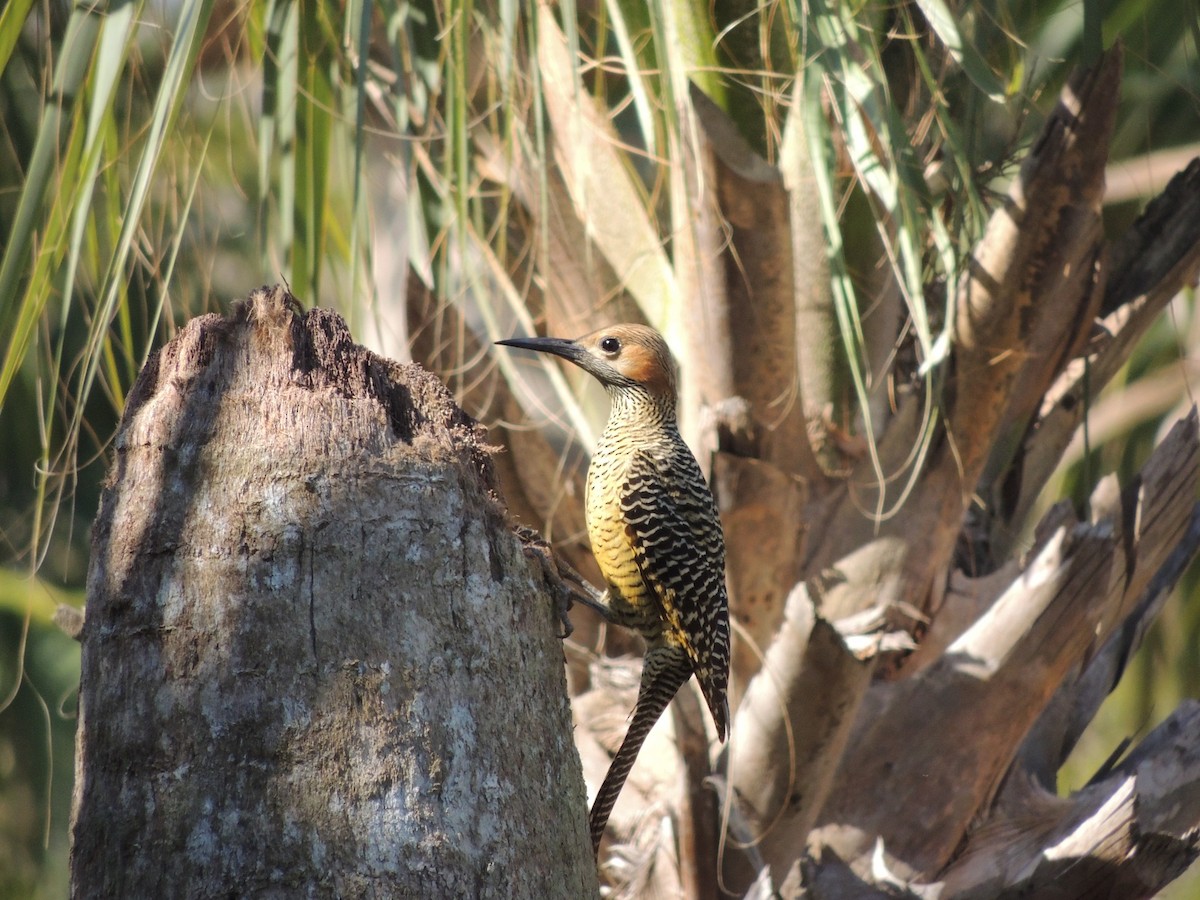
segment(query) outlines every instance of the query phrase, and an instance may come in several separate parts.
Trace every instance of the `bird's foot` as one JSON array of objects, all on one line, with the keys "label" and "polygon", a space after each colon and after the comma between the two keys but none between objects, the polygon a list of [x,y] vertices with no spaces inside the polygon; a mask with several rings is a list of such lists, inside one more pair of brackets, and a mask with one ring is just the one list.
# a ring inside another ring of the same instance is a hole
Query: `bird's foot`
[{"label": "bird's foot", "polygon": [[517,525],[515,531],[522,544],[525,555],[537,563],[542,572],[545,583],[549,586],[555,597],[557,614],[563,629],[559,639],[565,639],[570,636],[574,629],[568,614],[573,602],[574,593],[569,579],[565,577],[562,571],[564,567],[577,576],[574,569],[556,556],[552,547],[537,531],[526,526]]}]

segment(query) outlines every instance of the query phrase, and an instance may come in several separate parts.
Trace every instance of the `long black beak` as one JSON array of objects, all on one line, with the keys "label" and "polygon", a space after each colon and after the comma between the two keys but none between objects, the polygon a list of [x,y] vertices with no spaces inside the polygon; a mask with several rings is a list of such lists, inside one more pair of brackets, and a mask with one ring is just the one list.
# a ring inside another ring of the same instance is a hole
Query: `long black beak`
[{"label": "long black beak", "polygon": [[572,340],[557,338],[546,337],[542,338],[520,338],[497,341],[498,345],[510,346],[515,348],[550,353],[579,364],[582,359],[588,355],[586,350],[576,342]]}]

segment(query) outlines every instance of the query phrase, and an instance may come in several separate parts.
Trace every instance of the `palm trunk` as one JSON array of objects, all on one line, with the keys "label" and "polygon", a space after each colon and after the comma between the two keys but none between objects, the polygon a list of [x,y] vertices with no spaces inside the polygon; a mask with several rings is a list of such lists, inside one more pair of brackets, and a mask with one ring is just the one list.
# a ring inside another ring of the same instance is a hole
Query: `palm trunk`
[{"label": "palm trunk", "polygon": [[231,317],[196,319],[148,364],[130,396],[116,444],[117,459],[95,528],[83,649],[71,889],[74,897],[195,896],[582,897],[597,893],[580,766],[572,741],[556,615],[539,567],[529,562],[495,498],[484,434],[431,375],[378,358],[353,344],[340,318],[317,309],[300,315],[291,296],[280,288],[258,292]]}]

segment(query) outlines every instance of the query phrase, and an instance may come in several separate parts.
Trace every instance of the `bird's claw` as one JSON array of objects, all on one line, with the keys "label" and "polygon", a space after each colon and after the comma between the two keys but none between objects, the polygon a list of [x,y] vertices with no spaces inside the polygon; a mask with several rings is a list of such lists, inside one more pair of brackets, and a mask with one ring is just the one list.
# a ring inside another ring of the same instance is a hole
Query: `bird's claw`
[{"label": "bird's claw", "polygon": [[[552,547],[540,534],[531,528],[519,525],[515,530],[522,543],[526,556],[536,561],[542,571],[544,580],[554,593],[556,601],[556,612],[563,629],[558,638],[564,640],[570,636],[574,629],[568,614],[573,602],[573,593],[560,568],[560,562],[556,558]],[[563,565],[573,573],[573,568]]]}]

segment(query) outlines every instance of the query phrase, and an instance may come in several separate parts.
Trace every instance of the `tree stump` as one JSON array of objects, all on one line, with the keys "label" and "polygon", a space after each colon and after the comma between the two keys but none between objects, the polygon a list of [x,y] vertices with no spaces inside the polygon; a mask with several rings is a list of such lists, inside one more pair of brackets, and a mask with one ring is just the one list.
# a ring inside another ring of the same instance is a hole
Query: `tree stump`
[{"label": "tree stump", "polygon": [[94,528],[83,648],[71,873],[73,896],[581,897],[596,894],[596,875],[587,835],[585,790],[574,745],[555,610],[539,567],[528,561],[495,496],[484,431],[456,407],[442,384],[423,370],[390,362],[354,345],[340,316],[319,309],[301,313],[292,295],[280,287],[257,291],[227,319],[211,315],[193,321],[149,362],[132,390],[116,441],[116,459]]}]

